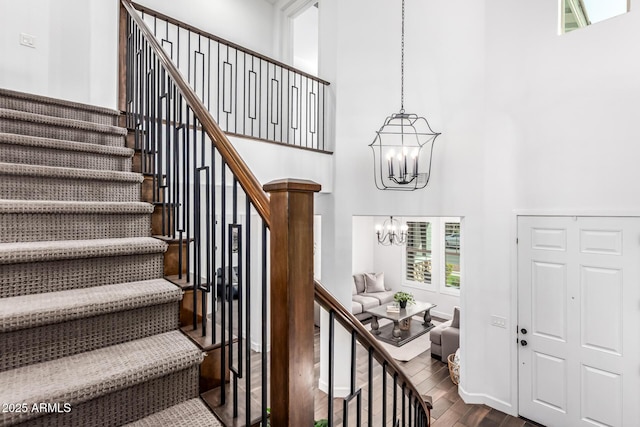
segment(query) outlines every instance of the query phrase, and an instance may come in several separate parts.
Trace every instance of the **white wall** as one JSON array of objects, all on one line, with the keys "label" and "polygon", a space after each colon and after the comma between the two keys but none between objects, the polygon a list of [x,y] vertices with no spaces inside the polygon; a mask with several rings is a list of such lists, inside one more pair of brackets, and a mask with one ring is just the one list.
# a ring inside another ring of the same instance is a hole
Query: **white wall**
[{"label": "white wall", "polygon": [[259,182],[265,184],[275,179],[288,178],[298,178],[311,180],[322,185],[322,192],[331,192],[333,188],[333,178],[332,174],[333,160],[330,154],[315,152],[310,150],[296,149],[277,144],[264,143],[245,138],[229,137],[238,152],[249,166]]},{"label": "white wall", "polygon": [[[640,16],[633,12],[640,2],[632,0],[631,13],[558,37],[558,1],[464,0],[433,2],[407,1],[406,77],[405,109],[427,116],[434,129],[443,133],[435,144],[433,177],[427,189],[408,193],[380,192],[373,186],[372,156],[367,145],[386,116],[399,108],[399,3],[377,0],[324,0],[320,5],[320,73],[331,81],[336,101],[335,193],[319,200],[319,210],[332,212],[323,223],[323,233],[342,245],[325,245],[323,282],[346,304],[350,295],[337,285],[351,274],[350,233],[352,215],[464,216],[464,290],[462,296],[462,325],[463,373],[460,391],[468,401],[483,402],[507,412],[517,413],[515,325],[516,319],[516,284],[511,275],[515,259],[515,212],[521,209],[560,213],[591,212],[619,213],[640,211],[640,200],[634,197],[640,188],[640,170],[637,166],[640,83],[640,57],[633,55],[640,37]],[[507,318],[507,329],[489,326],[493,314]]]},{"label": "white wall", "polygon": [[[119,2],[115,0],[24,0],[18,1],[0,0],[0,46],[3,54],[0,60],[0,87],[115,108],[117,104],[117,56],[118,12]],[[273,45],[274,31],[272,11],[273,7],[269,2],[261,0],[186,0],[178,2],[170,0],[142,0],[142,4],[268,56],[274,56]],[[19,45],[19,34],[24,32],[36,37],[36,49]]]},{"label": "white wall", "polygon": [[[375,264],[374,257],[374,241],[372,236],[372,232],[374,225],[374,221],[372,217],[368,216],[353,216],[352,247],[352,265],[351,274],[358,274],[368,272],[377,272],[384,271]],[[344,286],[351,286],[353,280],[345,280]]]},{"label": "white wall", "polygon": [[[2,52],[0,63],[0,87],[115,108],[116,104],[117,52],[117,4],[116,0],[102,1],[64,0],[28,0],[17,2],[2,0],[0,4],[0,29]],[[19,44],[19,33],[26,33],[36,37],[35,48],[26,47]]]},{"label": "white wall", "polygon": [[273,6],[267,1],[261,0],[142,0],[138,3],[179,20],[190,24],[195,27],[265,55],[272,57],[277,55],[273,48],[274,29],[273,20]]},{"label": "white wall", "polygon": [[293,66],[313,75],[317,75],[318,69],[318,9],[311,4],[306,10],[296,17],[293,21]]}]

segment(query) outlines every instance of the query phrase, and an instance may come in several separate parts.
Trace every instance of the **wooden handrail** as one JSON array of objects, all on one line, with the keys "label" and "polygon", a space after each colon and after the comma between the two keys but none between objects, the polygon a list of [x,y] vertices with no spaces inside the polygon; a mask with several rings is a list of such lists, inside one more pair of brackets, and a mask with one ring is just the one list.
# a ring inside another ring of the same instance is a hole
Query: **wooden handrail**
[{"label": "wooden handrail", "polygon": [[200,122],[203,128],[214,144],[247,195],[253,204],[256,210],[268,227],[271,223],[269,197],[262,189],[261,185],[216,122],[210,113],[202,103],[194,91],[184,80],[181,74],[136,11],[130,0],[121,0],[121,4],[126,10],[131,18],[135,21],[146,40],[152,48],[155,54],[181,94]]},{"label": "wooden handrail", "polygon": [[356,330],[357,339],[361,344],[374,349],[374,358],[380,363],[386,362],[391,372],[397,374],[401,383],[404,383],[412,394],[416,396],[426,414],[433,408],[431,398],[425,395],[421,395],[409,378],[405,375],[400,366],[387,351],[369,331],[364,327],[360,321],[337,300],[329,291],[324,288],[320,282],[315,281],[315,299],[319,305],[327,310],[333,310],[336,314],[336,320],[349,331]]},{"label": "wooden handrail", "polygon": [[135,9],[158,18],[167,22],[186,29],[192,32],[220,43],[228,46],[239,51],[264,60],[268,62],[272,63],[285,69],[299,74],[324,85],[330,85],[330,82],[317,77],[274,59],[244,47],[200,29],[154,10],[138,3],[131,2]]}]

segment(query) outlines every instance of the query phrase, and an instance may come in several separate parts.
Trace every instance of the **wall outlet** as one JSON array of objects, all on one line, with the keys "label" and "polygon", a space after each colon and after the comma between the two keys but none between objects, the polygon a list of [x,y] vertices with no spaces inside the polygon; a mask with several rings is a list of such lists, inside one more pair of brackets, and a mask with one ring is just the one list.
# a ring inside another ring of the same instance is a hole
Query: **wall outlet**
[{"label": "wall outlet", "polygon": [[506,328],[506,318],[494,315],[492,315],[491,320],[491,325],[494,326],[504,328]]},{"label": "wall outlet", "polygon": [[36,46],[35,41],[36,43],[36,37],[25,33],[21,33],[20,36],[20,44],[28,47],[35,48]]}]

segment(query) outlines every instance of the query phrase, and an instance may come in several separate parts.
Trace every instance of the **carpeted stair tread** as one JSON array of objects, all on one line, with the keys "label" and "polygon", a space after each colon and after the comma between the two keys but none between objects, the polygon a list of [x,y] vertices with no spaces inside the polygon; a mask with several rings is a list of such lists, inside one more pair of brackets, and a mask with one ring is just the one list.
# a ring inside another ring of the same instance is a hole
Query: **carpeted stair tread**
[{"label": "carpeted stair tread", "polygon": [[14,264],[64,260],[132,255],[140,256],[145,254],[162,253],[166,251],[168,245],[160,240],[149,237],[138,237],[136,238],[98,239],[84,240],[72,240],[33,242],[0,243],[0,264]]},{"label": "carpeted stair tread", "polygon": [[126,425],[125,427],[157,427],[161,426],[182,427],[215,427],[222,426],[219,420],[215,417],[204,403],[198,398],[194,398],[173,406],[162,411],[151,415],[135,422]]},{"label": "carpeted stair tread", "polygon": [[163,279],[151,280],[61,291],[47,293],[45,299],[41,293],[7,298],[0,298],[0,333],[64,322],[76,319],[129,310],[148,306],[181,301],[182,292],[178,287]]},{"label": "carpeted stair tread", "polygon": [[136,237],[147,237],[151,235],[152,226],[150,217],[155,207],[151,204],[140,202],[98,202],[76,201],[20,200],[6,200],[0,199],[0,229],[5,230],[0,235],[0,243],[45,241],[68,240],[79,240]]},{"label": "carpeted stair tread", "polygon": [[134,150],[119,145],[104,145],[60,139],[6,133],[0,133],[0,162],[51,166],[73,168],[124,171],[131,171]]},{"label": "carpeted stair tread", "polygon": [[64,179],[108,181],[130,183],[142,183],[144,179],[143,175],[138,173],[103,170],[93,170],[34,165],[7,163],[0,163],[0,175],[27,176],[42,178],[53,178]]},{"label": "carpeted stair tread", "polygon": [[104,155],[118,156],[123,157],[132,157],[134,154],[134,150],[130,148],[114,146],[109,146],[73,141],[69,141],[51,138],[23,135],[8,133],[0,133],[0,144],[18,145],[31,147],[53,149],[69,151],[82,152]]},{"label": "carpeted stair tread", "polygon": [[127,129],[120,127],[111,125],[107,125],[79,120],[70,119],[40,114],[2,108],[0,108],[0,119],[5,120],[15,120],[24,122],[41,124],[49,126],[60,127],[85,131],[116,135],[125,137],[127,134]]},{"label": "carpeted stair tread", "polygon": [[52,98],[40,95],[33,94],[15,91],[3,88],[0,88],[0,97],[14,98],[24,100],[45,104],[75,109],[78,110],[89,111],[105,115],[117,117],[121,114],[119,111],[103,107],[66,100],[56,98]]},{"label": "carpeted stair tread", "polygon": [[144,202],[102,202],[80,201],[53,201],[31,200],[6,200],[0,199],[0,214],[18,213],[39,214],[101,214],[105,215],[126,214],[136,215],[137,214],[152,214],[154,210],[154,205]]},{"label": "carpeted stair tread", "polygon": [[[203,360],[203,353],[186,337],[179,330],[165,333],[63,358],[11,370],[0,373],[0,384],[10,384],[11,387],[0,387],[0,402],[24,402],[28,407],[41,402],[60,402],[69,403],[71,407],[142,383],[193,367]],[[42,414],[30,412],[25,413],[5,413],[0,416],[0,425],[8,425],[37,417]]]}]

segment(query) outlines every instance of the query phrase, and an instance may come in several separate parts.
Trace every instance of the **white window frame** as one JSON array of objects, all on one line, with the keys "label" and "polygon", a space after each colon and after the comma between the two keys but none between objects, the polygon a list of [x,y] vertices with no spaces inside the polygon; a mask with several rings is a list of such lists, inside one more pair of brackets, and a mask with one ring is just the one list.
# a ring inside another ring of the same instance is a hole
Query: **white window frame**
[{"label": "white window frame", "polygon": [[[430,223],[432,228],[431,235],[431,250],[432,260],[431,283],[425,283],[409,280],[406,277],[407,264],[406,247],[402,252],[402,285],[411,288],[455,296],[460,296],[460,289],[452,288],[446,286],[446,268],[445,245],[445,223],[450,222],[456,222],[461,224],[460,232],[461,236],[460,251],[462,259],[462,218],[458,217],[403,217],[404,223],[409,222],[426,222]],[[461,288],[463,286],[461,277]]]},{"label": "white window frame", "polygon": [[[445,223],[456,223],[460,224],[460,248],[459,250],[460,258],[462,258],[462,222],[460,217],[440,217],[441,225],[441,236],[439,236],[440,243],[442,246],[440,256],[440,265],[442,276],[439,281],[440,287],[440,293],[450,295],[459,296],[462,285],[462,275],[460,279],[460,288],[454,288],[446,286],[446,256],[445,252],[446,248],[445,241]],[[461,259],[460,261],[460,267],[461,265]]]}]

